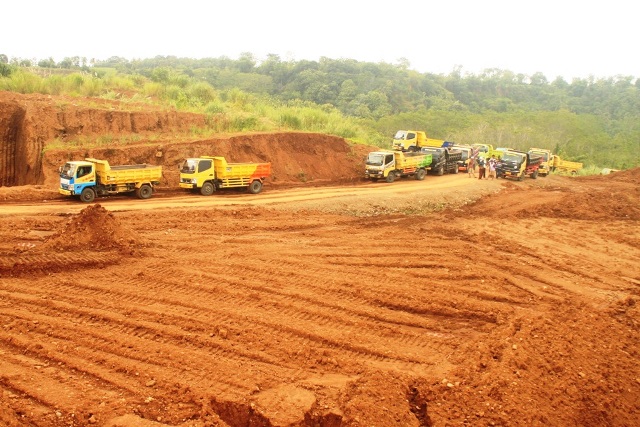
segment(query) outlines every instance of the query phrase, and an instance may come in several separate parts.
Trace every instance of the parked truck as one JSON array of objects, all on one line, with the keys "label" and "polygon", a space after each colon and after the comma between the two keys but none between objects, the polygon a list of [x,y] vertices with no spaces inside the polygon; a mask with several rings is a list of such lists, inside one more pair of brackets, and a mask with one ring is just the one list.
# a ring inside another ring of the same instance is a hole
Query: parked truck
[{"label": "parked truck", "polygon": [[545,177],[552,171],[553,165],[554,156],[551,151],[551,150],[539,148],[530,148],[528,153],[532,155],[541,157],[541,163],[539,169],[539,175]]},{"label": "parked truck", "polygon": [[365,178],[374,181],[381,179],[385,179],[387,183],[392,183],[396,178],[412,176],[417,180],[424,180],[432,161],[432,156],[429,154],[417,153],[413,152],[407,153],[395,150],[396,151],[377,151],[369,153],[366,160],[365,173]]},{"label": "parked truck", "polygon": [[578,171],[583,168],[583,163],[563,160],[557,154],[553,158],[553,168],[552,170],[565,173],[569,173],[572,175],[577,175]]},{"label": "parked truck", "polygon": [[218,156],[201,156],[203,157],[185,159],[180,168],[180,179],[179,186],[186,189],[197,190],[203,195],[208,196],[221,189],[230,188],[241,188],[246,187],[249,193],[256,194],[261,191],[265,179],[271,175],[271,163],[228,163],[224,157]]},{"label": "parked truck", "polygon": [[512,150],[504,152],[496,167],[496,178],[513,178],[522,181],[525,176],[529,176],[533,179],[537,178],[539,171],[539,167],[543,157],[533,155],[527,152]]},{"label": "parked truck", "polygon": [[107,160],[100,160],[92,158],[87,158],[83,161],[71,161],[59,168],[60,180],[59,193],[64,195],[77,197],[84,202],[90,203],[98,196],[105,196],[123,193],[135,194],[139,199],[147,199],[152,196],[155,186],[159,185],[162,174],[162,167],[145,164],[111,166]]},{"label": "parked truck", "polygon": [[395,135],[391,149],[403,151],[419,151],[423,147],[441,147],[449,145],[450,143],[444,140],[428,138],[425,131],[403,130],[398,130]]},{"label": "parked truck", "polygon": [[547,176],[550,172],[555,171],[569,173],[573,175],[577,174],[579,170],[583,168],[583,164],[579,162],[575,162],[563,160],[558,155],[554,155],[550,150],[538,148],[530,148],[529,153],[542,157],[542,161],[539,172],[540,176]]},{"label": "parked truck", "polygon": [[423,154],[429,154],[432,156],[432,160],[430,170],[432,174],[441,176],[445,173],[458,173],[459,169],[459,163],[462,159],[462,153],[460,150],[452,149],[445,147],[422,147],[420,151]]},{"label": "parked truck", "polygon": [[456,150],[461,152],[461,158],[458,162],[458,167],[459,171],[468,171],[468,167],[470,159],[473,155],[474,151],[473,147],[469,145],[455,144],[450,149]]}]

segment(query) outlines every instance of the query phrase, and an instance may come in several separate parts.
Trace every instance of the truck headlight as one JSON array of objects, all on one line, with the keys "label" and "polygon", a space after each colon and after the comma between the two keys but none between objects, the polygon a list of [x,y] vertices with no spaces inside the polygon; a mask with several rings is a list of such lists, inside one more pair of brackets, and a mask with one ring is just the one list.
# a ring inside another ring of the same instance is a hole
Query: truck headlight
[{"label": "truck headlight", "polygon": [[198,179],[194,178],[190,180],[190,183],[193,184],[197,184],[197,180]]}]

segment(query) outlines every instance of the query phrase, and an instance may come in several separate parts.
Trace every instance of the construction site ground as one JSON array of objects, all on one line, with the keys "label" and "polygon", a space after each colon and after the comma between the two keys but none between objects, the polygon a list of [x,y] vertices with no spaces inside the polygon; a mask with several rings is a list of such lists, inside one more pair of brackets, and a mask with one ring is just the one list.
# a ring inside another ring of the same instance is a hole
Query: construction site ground
[{"label": "construction site ground", "polygon": [[[362,153],[367,150],[320,136],[304,136],[314,147],[279,151],[273,157],[296,167],[274,166],[274,176],[257,195],[231,190],[206,197],[176,189],[173,172],[149,201],[123,195],[97,199],[91,205],[57,194],[55,161],[72,155],[48,151],[30,184],[0,187],[0,425],[11,427],[106,426],[110,427],[299,426],[640,426],[640,168],[592,177],[551,176],[517,181],[472,179],[462,174],[373,183],[362,180]],[[225,156],[244,161],[242,144],[221,145]],[[149,149],[149,162],[175,149]],[[343,172],[337,175],[325,154],[343,163]],[[271,136],[250,138],[268,140],[265,151],[276,145]],[[189,152],[175,150],[175,162]],[[294,144],[295,134],[280,144]]]}]

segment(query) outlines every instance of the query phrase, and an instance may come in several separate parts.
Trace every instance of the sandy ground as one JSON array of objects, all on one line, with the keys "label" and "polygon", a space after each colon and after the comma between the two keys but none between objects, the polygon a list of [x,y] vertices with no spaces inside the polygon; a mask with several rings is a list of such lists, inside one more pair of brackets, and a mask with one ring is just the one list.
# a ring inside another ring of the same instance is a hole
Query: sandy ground
[{"label": "sandy ground", "polygon": [[150,201],[117,196],[89,205],[57,197],[50,189],[32,186],[0,188],[0,350],[0,425],[7,426],[382,426],[640,426],[639,310],[640,278],[640,170],[632,170],[603,177],[575,178],[555,176],[522,182],[478,181],[461,174],[398,182],[280,188],[267,184],[260,195],[231,192],[206,197],[161,189]]}]

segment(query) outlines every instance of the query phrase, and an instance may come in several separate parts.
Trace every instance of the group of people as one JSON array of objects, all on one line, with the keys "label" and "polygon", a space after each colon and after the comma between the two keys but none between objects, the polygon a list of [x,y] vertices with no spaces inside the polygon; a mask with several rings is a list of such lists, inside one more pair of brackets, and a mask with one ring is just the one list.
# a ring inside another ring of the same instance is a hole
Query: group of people
[{"label": "group of people", "polygon": [[467,168],[468,176],[476,178],[475,171],[477,165],[478,169],[478,179],[492,179],[496,178],[496,170],[498,159],[493,155],[487,161],[485,158],[478,155],[479,153],[477,149],[474,149],[470,154],[468,163]]}]

